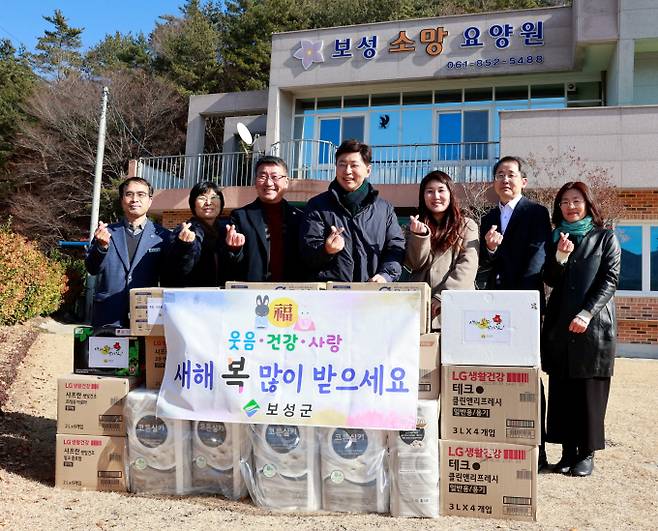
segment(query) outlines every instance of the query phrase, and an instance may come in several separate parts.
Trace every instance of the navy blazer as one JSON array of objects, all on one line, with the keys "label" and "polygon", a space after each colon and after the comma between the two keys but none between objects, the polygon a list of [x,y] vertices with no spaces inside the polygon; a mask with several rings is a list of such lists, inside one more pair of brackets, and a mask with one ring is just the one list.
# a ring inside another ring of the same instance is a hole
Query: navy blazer
[{"label": "navy blazer", "polygon": [[[261,200],[257,199],[251,203],[232,212],[230,216],[230,223],[236,226],[236,231],[245,235],[245,244],[239,251],[233,252],[227,249],[228,260],[232,265],[235,280],[261,282],[269,280],[269,240],[267,235]],[[304,281],[298,247],[298,234],[303,212],[283,199],[283,204],[284,276],[285,281]]]},{"label": "navy blazer", "polygon": [[481,220],[480,233],[480,252],[479,257],[478,284],[485,289],[516,290],[539,290],[543,308],[544,295],[542,273],[545,260],[545,245],[551,236],[551,225],[548,210],[543,206],[522,197],[515,207],[503,237],[503,241],[493,254],[488,251],[484,236],[495,224],[501,232],[500,211],[498,205],[485,214]]},{"label": "navy blazer", "polygon": [[105,251],[98,246],[94,238],[86,254],[85,263],[88,273],[96,276],[92,322],[93,327],[129,327],[129,292],[131,288],[153,287],[158,286],[162,269],[172,237],[172,233],[159,225],[147,220],[131,264],[129,258],[125,230],[123,222],[111,224],[107,227],[111,235],[109,248]]}]

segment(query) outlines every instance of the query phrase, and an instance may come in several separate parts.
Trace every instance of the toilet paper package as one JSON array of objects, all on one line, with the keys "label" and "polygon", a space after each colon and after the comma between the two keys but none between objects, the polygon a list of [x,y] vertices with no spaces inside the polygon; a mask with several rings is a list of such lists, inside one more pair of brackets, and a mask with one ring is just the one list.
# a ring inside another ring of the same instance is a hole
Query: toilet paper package
[{"label": "toilet paper package", "polygon": [[239,499],[247,496],[247,489],[240,470],[240,463],[243,458],[247,458],[251,448],[246,425],[204,421],[193,421],[192,426],[192,451],[191,455],[192,489],[195,493],[208,493],[219,494],[232,499]]},{"label": "toilet paper package", "polygon": [[252,500],[258,505],[275,510],[298,511],[315,511],[321,508],[321,490],[317,436],[317,429],[312,427],[301,427],[289,425],[248,425],[248,431],[252,449],[251,459],[241,459],[242,471]]},{"label": "toilet paper package", "polygon": [[124,413],[128,438],[129,490],[134,493],[187,494],[191,492],[191,422],[184,420],[177,420],[156,416],[157,391],[140,388],[130,392],[126,397]]},{"label": "toilet paper package", "polygon": [[320,451],[322,482],[322,508],[329,511],[352,512],[362,513],[367,512],[388,513],[389,505],[389,488],[387,475],[386,442],[386,431],[345,428],[322,428],[320,432]]},{"label": "toilet paper package", "polygon": [[391,480],[390,509],[392,517],[422,517],[437,518],[440,512],[439,499],[439,400],[418,400],[417,426],[415,430],[401,431],[390,431],[388,435],[389,451],[389,468]]}]

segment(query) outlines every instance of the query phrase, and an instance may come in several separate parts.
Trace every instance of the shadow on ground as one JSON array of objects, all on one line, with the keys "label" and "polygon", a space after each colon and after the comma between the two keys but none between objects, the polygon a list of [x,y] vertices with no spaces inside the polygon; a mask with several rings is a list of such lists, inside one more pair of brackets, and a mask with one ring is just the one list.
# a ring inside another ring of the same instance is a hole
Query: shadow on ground
[{"label": "shadow on ground", "polygon": [[41,483],[48,486],[54,486],[55,460],[55,446],[56,420],[42,417],[37,417],[17,412],[0,412],[0,470],[4,470]]}]

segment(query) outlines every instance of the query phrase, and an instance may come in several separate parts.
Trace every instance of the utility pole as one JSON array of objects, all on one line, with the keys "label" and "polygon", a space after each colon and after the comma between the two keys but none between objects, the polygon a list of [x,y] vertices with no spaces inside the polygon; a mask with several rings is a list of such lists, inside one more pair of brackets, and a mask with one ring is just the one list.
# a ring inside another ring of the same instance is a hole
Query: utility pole
[{"label": "utility pole", "polygon": [[[89,242],[93,239],[95,231],[98,225],[100,204],[100,197],[102,181],[102,172],[105,146],[107,106],[109,91],[108,87],[104,87],[103,90],[98,137],[93,189]],[[85,317],[90,320],[95,284],[95,277],[91,275],[87,275],[85,306]]]}]

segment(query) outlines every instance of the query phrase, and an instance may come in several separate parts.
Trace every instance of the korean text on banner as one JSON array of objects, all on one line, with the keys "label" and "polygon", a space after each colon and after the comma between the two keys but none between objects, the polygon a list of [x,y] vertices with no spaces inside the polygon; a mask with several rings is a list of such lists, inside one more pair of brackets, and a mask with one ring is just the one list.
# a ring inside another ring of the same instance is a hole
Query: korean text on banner
[{"label": "korean text on banner", "polygon": [[418,381],[420,295],[415,292],[338,292],[251,290],[214,290],[194,289],[181,291],[165,290],[163,309],[166,341],[168,349],[166,367],[158,402],[158,415],[179,419],[234,422],[392,429],[413,429],[416,421]]}]

